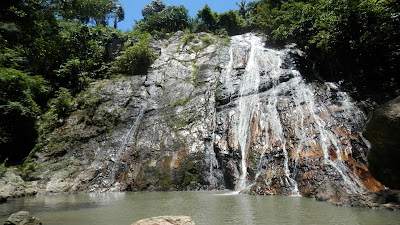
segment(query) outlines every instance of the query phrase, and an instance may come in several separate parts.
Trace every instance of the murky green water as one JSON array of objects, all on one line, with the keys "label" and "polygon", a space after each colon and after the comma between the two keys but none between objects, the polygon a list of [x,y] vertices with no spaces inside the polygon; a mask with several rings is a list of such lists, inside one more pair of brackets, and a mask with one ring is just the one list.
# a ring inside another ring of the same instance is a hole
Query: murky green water
[{"label": "murky green water", "polygon": [[400,224],[400,212],[384,210],[344,207],[337,207],[325,202],[319,202],[312,199],[297,197],[269,196],[231,195],[227,192],[148,192],[146,193],[95,193],[30,197],[11,200],[7,203],[0,205],[0,224],[3,224],[8,216],[13,213],[22,210],[30,211],[35,216],[41,219],[44,225],[66,224],[127,225],[144,218],[165,215],[184,215],[191,216],[195,221],[197,225],[254,224],[364,224]]}]

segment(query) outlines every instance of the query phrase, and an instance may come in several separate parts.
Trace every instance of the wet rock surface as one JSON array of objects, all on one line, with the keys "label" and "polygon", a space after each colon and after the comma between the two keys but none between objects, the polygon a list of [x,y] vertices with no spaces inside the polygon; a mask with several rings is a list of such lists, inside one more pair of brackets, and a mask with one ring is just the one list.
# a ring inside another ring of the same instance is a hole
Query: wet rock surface
[{"label": "wet rock surface", "polygon": [[187,216],[162,216],[158,217],[154,217],[146,219],[140,220],[132,224],[133,225],[195,225],[194,221],[191,218]]},{"label": "wet rock surface", "polygon": [[214,92],[216,84],[216,78],[219,73],[215,68],[220,64],[220,52],[223,47],[221,38],[202,33],[192,36],[190,43],[184,43],[184,32],[179,32],[161,44],[160,54],[147,75],[100,81],[92,84],[91,88],[79,96],[77,102],[79,110],[75,112],[67,119],[65,124],[49,135],[47,144],[37,154],[38,170],[30,176],[35,180],[30,183],[39,189],[39,193],[88,191],[151,190],[181,190],[216,189],[223,187],[223,175],[218,171],[213,146],[213,135],[215,108]]},{"label": "wet rock surface", "polygon": [[400,170],[400,164],[397,162],[400,157],[400,97],[399,97],[382,105],[374,110],[365,128],[364,135],[370,142],[372,146],[368,154],[369,169],[374,176],[386,186],[395,189],[400,189],[400,176],[398,175]]},{"label": "wet rock surface", "polygon": [[21,211],[11,215],[7,220],[4,225],[42,225],[42,223],[39,218],[33,217],[31,216],[29,212],[25,211]]},{"label": "wet rock surface", "polygon": [[294,67],[289,53],[294,52],[290,47],[280,50],[263,48],[262,41],[250,35],[234,37],[231,42],[233,46],[230,50],[230,60],[221,76],[216,99],[224,99],[217,103],[217,123],[215,143],[218,158],[221,163],[229,187],[233,187],[240,191],[252,194],[266,194],[299,195],[325,200],[338,200],[349,194],[361,193],[380,190],[385,188],[372,177],[368,171],[365,158],[368,148],[360,134],[366,118],[364,114],[336,84],[327,82],[305,80]]},{"label": "wet rock surface", "polygon": [[392,190],[388,189],[386,190],[382,190],[375,192],[369,192],[362,195],[351,195],[347,197],[342,199],[335,203],[342,205],[348,205],[358,207],[381,208],[398,211],[400,208],[400,190]]},{"label": "wet rock surface", "polygon": [[295,68],[289,53],[299,52],[292,47],[281,49],[264,49],[262,38],[249,34],[232,37],[229,46],[224,38],[203,33],[197,34],[178,33],[159,44],[159,56],[147,75],[119,78],[97,82],[77,99],[78,110],[69,117],[64,124],[47,137],[45,146],[37,154],[37,170],[31,175],[29,184],[38,189],[38,193],[89,191],[196,190],[228,188],[252,194],[300,195],[325,200],[336,201],[346,196],[384,189],[369,173],[366,163],[366,155],[368,148],[360,134],[366,118],[362,112],[336,84],[312,80],[305,80]]}]

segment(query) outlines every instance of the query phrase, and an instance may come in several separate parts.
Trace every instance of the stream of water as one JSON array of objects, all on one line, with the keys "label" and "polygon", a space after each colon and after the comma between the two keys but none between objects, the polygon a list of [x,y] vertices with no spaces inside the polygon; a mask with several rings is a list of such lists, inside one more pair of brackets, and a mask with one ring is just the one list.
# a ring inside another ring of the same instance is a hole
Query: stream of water
[{"label": "stream of water", "polygon": [[32,215],[40,218],[44,225],[68,225],[77,224],[116,225],[131,224],[136,221],[145,218],[164,215],[182,215],[191,216],[197,225],[256,224],[342,224],[361,224],[365,225],[372,224],[397,224],[400,220],[400,213],[386,210],[344,207],[337,207],[325,202],[319,202],[312,199],[300,197],[268,196],[258,196],[231,194],[233,192],[219,191],[200,192],[147,192],[135,193],[131,192],[123,193],[84,193],[78,194],[29,197],[14,199],[0,206],[0,224],[3,224],[8,216],[13,213],[22,210],[30,211]]},{"label": "stream of water", "polygon": [[[276,49],[266,48],[261,38],[253,34],[246,34],[232,37],[229,52],[230,59],[221,77],[225,92],[234,97],[235,108],[229,109],[232,116],[229,116],[233,137],[231,146],[237,151],[238,157],[235,188],[237,192],[245,191],[255,185],[251,181],[260,182],[259,177],[263,177],[261,183],[265,183],[268,188],[275,185],[285,190],[286,195],[299,195],[299,183],[304,171],[297,171],[303,166],[298,166],[299,162],[313,168],[317,165],[335,176],[335,182],[347,192],[361,194],[367,190],[357,174],[348,165],[352,163],[352,155],[362,154],[364,150],[363,144],[357,136],[356,132],[361,130],[359,126],[365,122],[365,115],[335,83],[319,81],[311,82],[306,80],[295,67],[290,55],[290,48]],[[248,168],[254,169],[255,175],[251,175]],[[321,158],[320,162],[316,163],[315,158]],[[274,179],[281,182],[273,183]],[[279,174],[275,178],[272,174]]]}]

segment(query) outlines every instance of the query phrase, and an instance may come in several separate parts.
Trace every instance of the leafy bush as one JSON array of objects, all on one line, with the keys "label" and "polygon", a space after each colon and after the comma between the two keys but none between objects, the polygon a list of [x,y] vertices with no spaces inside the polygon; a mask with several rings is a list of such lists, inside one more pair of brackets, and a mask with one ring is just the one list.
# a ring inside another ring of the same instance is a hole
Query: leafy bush
[{"label": "leafy bush", "polygon": [[7,160],[6,158],[1,164],[0,162],[0,178],[4,175],[7,170],[6,164]]},{"label": "leafy bush", "polygon": [[[122,40],[126,38],[121,32],[109,27],[96,27],[84,26],[72,23],[62,23],[61,40],[60,47],[64,53],[64,58],[59,66],[48,78],[56,89],[63,87],[70,89],[75,94],[85,89],[92,80],[97,79],[106,78],[108,74],[107,72],[109,67],[108,63],[113,59],[111,50],[109,46],[116,40]],[[117,51],[119,49],[113,49]]]},{"label": "leafy bush", "polygon": [[65,88],[60,88],[56,93],[55,98],[51,99],[48,104],[48,110],[40,117],[38,130],[40,135],[44,135],[50,132],[63,123],[63,119],[67,117],[74,109],[73,103],[73,99],[71,93]]},{"label": "leafy bush", "polygon": [[321,66],[321,74],[325,74],[327,79],[343,79],[352,84],[348,86],[356,86],[360,89],[368,91],[368,89],[379,90],[395,98],[400,82],[400,77],[394,75],[399,73],[399,65],[400,56],[398,48],[400,39],[400,30],[398,26],[400,22],[400,4],[394,0],[346,0],[280,1],[265,0],[258,2],[256,20],[258,26],[263,29],[266,33],[271,34],[273,39],[285,42],[294,41],[303,46],[307,45]]},{"label": "leafy bush", "polygon": [[29,76],[20,71],[13,69],[0,68],[0,149],[2,158],[0,158],[1,161],[8,158],[12,164],[20,160],[27,155],[34,144],[37,134],[35,127],[36,119],[41,112],[40,108],[36,102],[47,90],[43,83],[43,79],[39,76]]},{"label": "leafy bush", "polygon": [[189,186],[193,183],[198,183],[202,182],[201,177],[201,168],[200,163],[197,157],[193,156],[187,156],[180,165],[180,166],[176,174],[177,179],[175,183],[181,188],[185,188]]},{"label": "leafy bush", "polygon": [[[138,20],[135,29],[143,32],[148,32],[152,34],[162,31],[165,33],[174,32],[179,30],[183,30],[190,27],[191,23],[188,14],[188,10],[183,6],[174,6],[170,5],[166,7],[160,7],[156,10],[152,10],[148,12],[146,5],[144,9],[142,9],[146,12],[142,15],[146,16],[141,20],[139,22]],[[152,3],[159,1],[153,1]]]},{"label": "leafy bush", "polygon": [[128,42],[128,48],[124,51],[122,51],[120,56],[111,64],[110,74],[120,74],[131,75],[146,74],[149,67],[153,62],[155,60],[156,56],[149,47],[150,40],[151,36],[147,33],[136,33],[134,39]]},{"label": "leafy bush", "polygon": [[25,180],[27,179],[30,174],[36,170],[37,166],[36,161],[30,156],[28,156],[24,161],[18,168],[21,173],[22,178]]}]

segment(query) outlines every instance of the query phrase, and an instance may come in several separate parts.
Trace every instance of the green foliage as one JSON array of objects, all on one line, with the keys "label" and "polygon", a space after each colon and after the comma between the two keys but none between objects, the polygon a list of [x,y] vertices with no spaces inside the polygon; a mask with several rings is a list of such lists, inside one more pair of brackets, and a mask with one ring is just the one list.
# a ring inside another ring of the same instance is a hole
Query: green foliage
[{"label": "green foliage", "polygon": [[[157,7],[150,10],[147,5],[143,10],[145,11],[144,16],[142,20],[136,22],[135,30],[144,32],[148,32],[152,34],[156,34],[174,32],[179,30],[183,30],[190,27],[191,23],[188,14],[188,10],[183,6],[174,6],[170,5],[164,8],[161,4],[157,9]],[[152,4],[160,1],[154,1],[150,4]]]},{"label": "green foliage", "polygon": [[[41,137],[61,124],[73,108],[72,103],[72,97],[86,88],[91,81],[107,77],[110,63],[121,48],[115,48],[115,43],[121,43],[127,39],[127,35],[110,27],[103,27],[109,20],[114,19],[114,25],[123,18],[123,10],[118,1],[106,0],[68,0],[64,1],[17,0],[3,2],[0,11],[0,152],[3,158],[9,158],[9,163],[14,164],[20,162],[30,151],[34,145],[35,141],[39,142],[37,146],[43,145]],[[81,25],[80,23],[95,23],[102,26],[94,26]],[[41,76],[32,76],[32,74],[41,74]],[[38,140],[38,132],[42,135]],[[41,115],[42,111],[47,112]]]},{"label": "green foliage", "polygon": [[109,66],[107,62],[111,60],[108,46],[115,40],[126,38],[121,34],[121,32],[109,27],[97,27],[83,26],[71,23],[62,23],[61,40],[61,49],[64,54],[64,58],[59,68],[54,70],[54,74],[49,74],[48,78],[53,84],[54,88],[64,87],[74,91],[72,93],[77,93],[84,89],[94,79],[104,78],[108,76],[107,71]]},{"label": "green foliage", "polygon": [[238,34],[243,32],[247,29],[245,23],[244,17],[241,16],[239,11],[230,10],[226,12],[219,14],[210,10],[212,9],[206,4],[202,9],[198,11],[196,18],[198,21],[194,30],[197,31],[203,31],[215,33],[217,34],[232,35]]},{"label": "green foliage", "polygon": [[6,159],[1,163],[0,164],[0,178],[5,174],[7,170],[6,163],[8,159]]},{"label": "green foliage", "polygon": [[2,160],[9,157],[10,163],[14,163],[24,157],[30,150],[33,146],[36,135],[35,125],[37,117],[42,112],[36,102],[36,99],[40,98],[47,90],[43,83],[43,79],[39,76],[29,76],[22,72],[14,69],[0,68],[0,145]]},{"label": "green foliage", "polygon": [[171,176],[168,172],[164,171],[159,171],[159,170],[155,172],[155,174],[158,180],[159,185],[161,186],[163,190],[168,190],[168,188],[174,185],[172,178],[171,180]]},{"label": "green foliage", "polygon": [[184,105],[194,97],[191,95],[189,95],[189,96],[181,100],[174,101],[170,102],[170,105],[171,107],[182,106]]},{"label": "green foliage", "polygon": [[38,124],[38,130],[40,135],[42,136],[52,131],[57,127],[63,124],[64,120],[74,109],[72,100],[72,96],[68,90],[69,89],[61,88],[56,92],[55,98],[50,100],[48,105],[48,109],[45,113],[41,115]]},{"label": "green foliage", "polygon": [[216,12],[212,12],[210,7],[206,4],[203,8],[199,10],[197,15],[195,16],[201,21],[201,25],[200,30],[209,31],[213,31],[217,29],[218,25],[218,15]]},{"label": "green foliage", "polygon": [[93,23],[104,26],[108,25],[108,21],[113,18],[114,22],[114,28],[116,28],[116,23],[124,19],[124,11],[121,5],[118,0],[56,0],[51,2],[54,4],[52,6],[61,17],[67,20],[77,20],[82,23],[86,24],[89,23]]},{"label": "green foliage", "polygon": [[199,160],[194,156],[186,156],[180,166],[177,172],[177,179],[178,179],[176,183],[182,188],[190,186],[193,183],[200,183],[201,181],[201,166]]},{"label": "green foliage", "polygon": [[151,0],[153,1],[149,4],[145,5],[145,6],[142,10],[142,14],[144,18],[154,15],[155,13],[159,13],[165,9],[166,8],[165,3],[159,0]]},{"label": "green foliage", "polygon": [[309,45],[316,55],[321,55],[318,60],[324,59],[331,60],[319,62],[320,64],[334,69],[323,69],[328,78],[333,76],[349,81],[360,88],[368,87],[376,90],[380,89],[385,92],[394,92],[399,86],[399,76],[394,76],[400,70],[398,62],[400,58],[399,50],[400,32],[398,26],[400,22],[400,6],[398,2],[393,0],[382,1],[370,0],[324,0],[302,1],[298,0],[278,1],[263,0],[258,4],[256,13],[257,25],[267,33],[271,34],[274,39],[280,41],[296,41],[300,46]]},{"label": "green foliage", "polygon": [[18,168],[21,173],[22,178],[25,180],[26,180],[31,173],[35,171],[36,171],[37,165],[35,161],[32,157],[28,156],[24,161],[20,167]]},{"label": "green foliage", "polygon": [[242,30],[243,19],[240,17],[238,17],[237,12],[236,12],[232,10],[227,11],[229,12],[221,13],[219,16],[219,20],[218,24],[220,29],[224,29],[231,35],[240,33]]},{"label": "green foliage", "polygon": [[205,36],[201,38],[202,41],[205,46],[208,46],[213,43],[212,39],[208,36]]},{"label": "green foliage", "polygon": [[76,102],[77,100],[78,109],[79,109],[85,112],[83,117],[82,120],[89,123],[90,124],[92,124],[92,120],[96,110],[101,103],[101,101],[96,90],[90,89],[87,90],[82,92],[78,95]]},{"label": "green foliage", "polygon": [[138,75],[136,74],[146,74],[149,67],[153,62],[155,60],[156,56],[149,47],[150,38],[151,38],[150,34],[146,33],[142,33],[135,36],[135,40],[132,41],[133,45],[128,47],[125,51],[122,51],[120,56],[111,64],[110,73],[113,74]]}]

